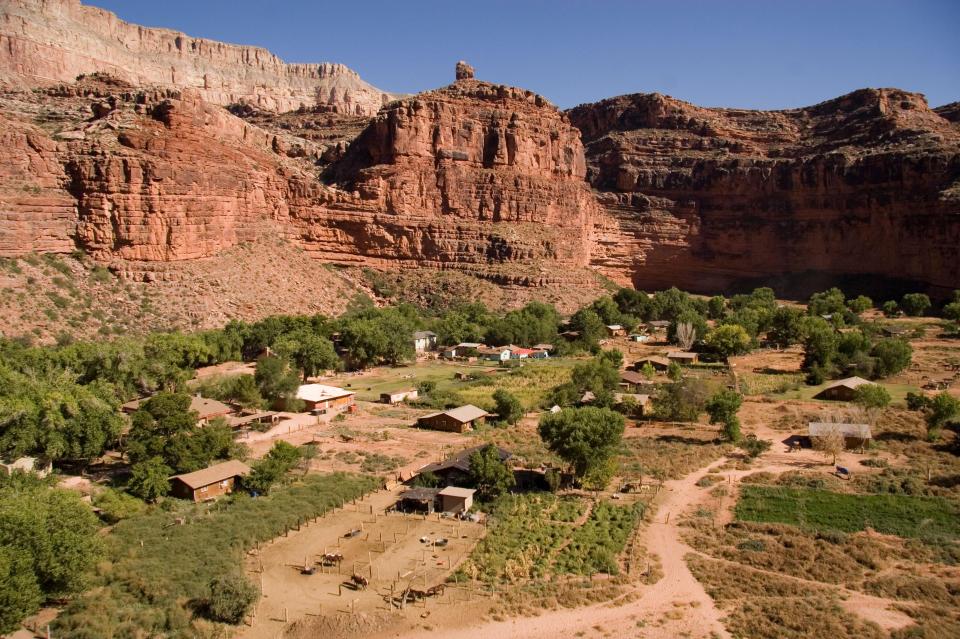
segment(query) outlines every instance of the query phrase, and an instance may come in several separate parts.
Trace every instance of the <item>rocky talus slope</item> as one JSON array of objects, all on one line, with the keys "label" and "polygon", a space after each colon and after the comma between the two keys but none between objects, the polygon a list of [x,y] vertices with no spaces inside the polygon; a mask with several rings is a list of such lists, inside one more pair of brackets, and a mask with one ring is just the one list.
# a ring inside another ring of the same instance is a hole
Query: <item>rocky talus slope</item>
[{"label": "rocky talus slope", "polygon": [[627,95],[571,109],[568,116],[583,134],[591,182],[606,212],[592,255],[593,264],[612,277],[649,289],[672,285],[705,292],[724,290],[739,283],[767,282],[797,293],[846,281],[882,288],[895,279],[943,290],[960,286],[960,132],[956,124],[956,104],[932,111],[922,96],[894,89],[866,89],[807,108],[771,112],[702,108],[659,94]]},{"label": "rocky talus slope", "polygon": [[19,86],[39,86],[74,80],[78,75],[104,72],[132,83],[196,89],[203,100],[215,104],[246,103],[263,110],[283,112],[303,106],[326,105],[348,114],[372,115],[394,96],[364,82],[355,71],[337,63],[287,64],[265,49],[234,45],[193,37],[169,29],[149,28],[125,22],[109,11],[81,4],[79,0],[3,0],[0,4],[0,81]]}]

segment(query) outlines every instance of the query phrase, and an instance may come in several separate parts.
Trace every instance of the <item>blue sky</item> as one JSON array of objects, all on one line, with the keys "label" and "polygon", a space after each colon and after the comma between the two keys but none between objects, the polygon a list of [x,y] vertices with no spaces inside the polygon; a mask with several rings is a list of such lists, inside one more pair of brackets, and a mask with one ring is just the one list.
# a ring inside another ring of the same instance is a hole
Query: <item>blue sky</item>
[{"label": "blue sky", "polygon": [[762,0],[721,1],[529,0],[474,2],[399,0],[317,2],[304,0],[87,0],[132,22],[181,30],[193,36],[266,47],[288,62],[340,61],[357,70],[364,79],[384,90],[411,93],[451,83],[455,61],[462,58],[476,66],[478,78],[532,89],[564,108],[625,93],[659,91],[700,105],[771,109],[810,105],[863,87],[895,87],[926,94],[932,106],[960,100],[960,1],[956,0]]}]

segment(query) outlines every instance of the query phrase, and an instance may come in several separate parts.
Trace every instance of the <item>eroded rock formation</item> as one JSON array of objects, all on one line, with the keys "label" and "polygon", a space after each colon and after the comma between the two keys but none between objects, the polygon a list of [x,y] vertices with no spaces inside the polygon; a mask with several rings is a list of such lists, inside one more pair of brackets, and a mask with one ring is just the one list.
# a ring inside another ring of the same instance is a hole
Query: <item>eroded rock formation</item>
[{"label": "eroded rock formation", "polygon": [[960,131],[946,119],[957,109],[931,110],[922,96],[892,89],[865,89],[809,108],[770,112],[700,108],[660,94],[629,95],[571,109],[569,116],[583,134],[589,166],[589,179],[609,215],[598,228],[592,262],[606,274],[639,287],[656,288],[673,285],[708,292],[760,281],[780,284],[780,290],[822,287],[852,279],[862,288],[878,277],[916,282],[944,290],[960,286]]},{"label": "eroded rock formation", "polygon": [[0,5],[0,81],[19,86],[39,86],[74,80],[78,75],[103,72],[139,85],[146,84],[196,89],[204,100],[216,104],[247,103],[264,110],[289,111],[302,106],[329,105],[344,113],[374,115],[384,103],[395,97],[364,82],[356,72],[339,63],[287,64],[265,49],[233,45],[189,36],[172,30],[143,27],[123,21],[108,11],[81,4],[79,0],[4,0]]}]

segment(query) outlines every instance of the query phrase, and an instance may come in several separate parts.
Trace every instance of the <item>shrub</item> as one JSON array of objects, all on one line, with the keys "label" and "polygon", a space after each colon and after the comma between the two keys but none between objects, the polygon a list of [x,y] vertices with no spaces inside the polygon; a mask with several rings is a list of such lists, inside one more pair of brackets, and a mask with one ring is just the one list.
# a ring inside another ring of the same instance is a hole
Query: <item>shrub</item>
[{"label": "shrub", "polygon": [[247,579],[241,576],[222,576],[214,579],[210,585],[210,594],[205,604],[205,611],[212,620],[232,624],[237,624],[241,622],[249,609],[258,598],[257,588]]},{"label": "shrub", "polygon": [[511,425],[516,424],[523,415],[523,409],[519,400],[511,393],[503,389],[498,389],[493,394],[493,399],[495,403],[495,411],[501,421]]},{"label": "shrub", "polygon": [[919,293],[911,293],[903,296],[901,302],[901,306],[906,313],[911,316],[920,316],[926,313],[931,308],[931,301],[927,295]]}]

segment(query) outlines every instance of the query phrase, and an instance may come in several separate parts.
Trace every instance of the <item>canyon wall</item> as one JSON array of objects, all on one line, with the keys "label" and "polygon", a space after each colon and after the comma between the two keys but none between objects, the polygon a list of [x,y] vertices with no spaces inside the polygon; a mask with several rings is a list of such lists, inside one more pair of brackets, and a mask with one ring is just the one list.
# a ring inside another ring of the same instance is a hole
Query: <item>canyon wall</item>
[{"label": "canyon wall", "polygon": [[571,109],[570,119],[583,133],[591,181],[607,214],[598,226],[592,264],[613,278],[649,289],[672,286],[712,293],[764,282],[798,294],[846,281],[859,288],[883,288],[896,280],[941,291],[960,286],[960,131],[947,119],[956,109],[931,110],[922,96],[893,89],[866,89],[805,109],[770,112],[700,108],[656,93],[623,96]]},{"label": "canyon wall", "polygon": [[325,105],[344,113],[372,115],[394,96],[365,83],[356,72],[339,63],[287,64],[265,49],[233,45],[189,36],[172,30],[144,27],[123,21],[110,12],[82,4],[77,0],[3,0],[0,4],[0,82],[21,86],[38,86],[71,81],[81,74],[106,73],[138,85],[147,84],[196,89],[203,99],[214,104],[249,103],[263,110],[288,111],[302,106]]}]

